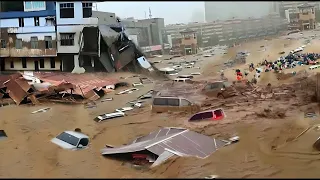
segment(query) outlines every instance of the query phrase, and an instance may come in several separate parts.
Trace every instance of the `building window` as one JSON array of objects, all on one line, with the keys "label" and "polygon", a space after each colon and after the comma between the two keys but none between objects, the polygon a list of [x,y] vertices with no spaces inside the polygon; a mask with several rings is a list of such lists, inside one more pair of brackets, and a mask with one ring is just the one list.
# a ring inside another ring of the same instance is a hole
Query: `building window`
[{"label": "building window", "polygon": [[6,48],[6,41],[2,39],[1,42],[1,48]]},{"label": "building window", "polygon": [[18,49],[22,49],[22,39],[16,39],[15,44],[15,48]]},{"label": "building window", "polygon": [[31,49],[38,49],[38,38],[36,37],[31,37]]},{"label": "building window", "polygon": [[22,58],[22,68],[27,68],[27,65],[26,58]]},{"label": "building window", "polygon": [[83,18],[88,18],[92,16],[92,3],[82,3],[83,14]]},{"label": "building window", "polygon": [[61,3],[60,6],[60,18],[74,18],[74,3]]},{"label": "building window", "polygon": [[14,68],[14,61],[10,61],[10,68]]},{"label": "building window", "polygon": [[47,49],[51,49],[52,47],[52,37],[50,36],[46,36],[44,37],[45,43],[45,48]]},{"label": "building window", "polygon": [[24,18],[20,18],[18,19],[19,21],[19,27],[24,27]]},{"label": "building window", "polygon": [[35,26],[39,26],[40,24],[39,17],[34,17],[34,24]]},{"label": "building window", "polygon": [[51,68],[55,68],[55,59],[56,58],[52,57],[50,59],[50,64]]},{"label": "building window", "polygon": [[46,5],[45,1],[24,1],[24,11],[35,11],[46,10]]},{"label": "building window", "polygon": [[60,33],[60,40],[61,38],[60,42],[61,46],[73,46],[74,44],[74,33],[70,34],[72,33]]},{"label": "building window", "polygon": [[44,59],[42,57],[40,60],[40,68],[44,68]]}]

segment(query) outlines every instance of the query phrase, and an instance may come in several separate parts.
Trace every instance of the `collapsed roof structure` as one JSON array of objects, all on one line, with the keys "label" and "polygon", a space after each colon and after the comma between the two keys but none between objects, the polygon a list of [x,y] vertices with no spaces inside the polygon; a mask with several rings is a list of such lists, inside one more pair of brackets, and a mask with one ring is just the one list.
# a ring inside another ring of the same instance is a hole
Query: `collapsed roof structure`
[{"label": "collapsed roof structure", "polygon": [[[109,25],[90,26],[84,27],[81,33],[79,45],[80,45],[79,59],[80,65],[84,68],[86,72],[95,71],[100,71],[115,72],[123,70],[133,72],[137,72],[141,73],[141,71],[147,72],[151,73],[154,69],[143,54],[141,50],[132,42],[124,32],[124,28],[119,21],[119,25],[107,26]],[[94,62],[94,66],[93,68],[92,62]]]},{"label": "collapsed roof structure", "polygon": [[151,167],[157,166],[168,159],[173,156],[179,156],[181,157],[192,156],[204,159],[220,148],[228,144],[227,142],[209,137],[183,128],[166,127],[161,129],[157,131],[152,132],[148,135],[140,137],[133,141],[131,144],[115,148],[105,148],[101,150],[101,154],[105,156],[110,155],[127,155],[131,153],[140,153],[144,154],[149,153],[156,157],[153,161],[148,161],[153,163]]}]

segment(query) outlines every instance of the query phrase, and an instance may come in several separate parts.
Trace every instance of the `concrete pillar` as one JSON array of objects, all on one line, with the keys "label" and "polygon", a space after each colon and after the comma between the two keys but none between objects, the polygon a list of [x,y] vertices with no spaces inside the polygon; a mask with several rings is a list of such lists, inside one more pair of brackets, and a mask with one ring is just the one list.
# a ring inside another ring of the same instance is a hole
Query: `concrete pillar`
[{"label": "concrete pillar", "polygon": [[72,72],[73,73],[80,74],[85,72],[85,69],[84,68],[79,66],[79,56],[78,55],[74,55],[74,68]]}]

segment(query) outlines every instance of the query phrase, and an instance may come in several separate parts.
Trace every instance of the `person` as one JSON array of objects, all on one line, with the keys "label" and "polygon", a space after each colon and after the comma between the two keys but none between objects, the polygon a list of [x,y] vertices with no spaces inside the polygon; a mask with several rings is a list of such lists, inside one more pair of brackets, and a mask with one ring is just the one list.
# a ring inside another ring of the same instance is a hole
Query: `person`
[{"label": "person", "polygon": [[224,77],[225,79],[224,75],[224,71],[222,69],[220,72],[220,77],[223,81]]}]

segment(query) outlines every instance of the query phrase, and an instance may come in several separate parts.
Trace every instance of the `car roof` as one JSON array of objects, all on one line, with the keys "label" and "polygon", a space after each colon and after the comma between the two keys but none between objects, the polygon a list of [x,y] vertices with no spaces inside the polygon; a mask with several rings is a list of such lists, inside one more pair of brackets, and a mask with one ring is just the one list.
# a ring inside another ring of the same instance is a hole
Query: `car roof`
[{"label": "car roof", "polygon": [[76,137],[80,139],[83,138],[90,138],[88,136],[82,133],[73,131],[64,131],[64,133],[66,133]]}]

